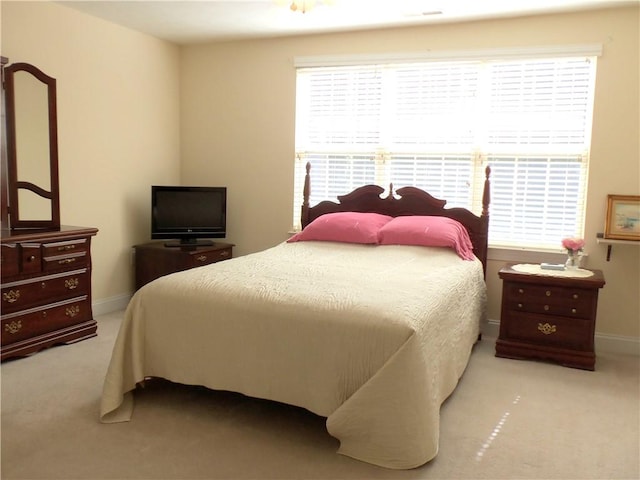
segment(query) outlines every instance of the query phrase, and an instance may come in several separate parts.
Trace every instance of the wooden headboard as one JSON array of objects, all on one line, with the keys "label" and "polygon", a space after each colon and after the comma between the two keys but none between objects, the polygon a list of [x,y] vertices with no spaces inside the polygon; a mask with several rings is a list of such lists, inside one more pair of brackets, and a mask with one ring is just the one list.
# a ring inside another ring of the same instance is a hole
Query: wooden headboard
[{"label": "wooden headboard", "polygon": [[307,162],[303,194],[303,201],[301,215],[302,229],[319,216],[329,213],[352,211],[361,212],[379,213],[391,216],[416,215],[423,215],[444,216],[457,220],[467,229],[474,248],[474,253],[482,263],[486,276],[488,237],[490,193],[490,167],[486,166],[484,187],[482,201],[482,212],[479,217],[465,208],[445,208],[446,200],[437,199],[425,191],[415,187],[402,187],[393,194],[393,185],[390,185],[388,196],[382,199],[381,195],[385,189],[376,185],[368,185],[360,187],[347,194],[338,197],[338,203],[330,201],[323,201],[314,206],[309,206],[310,184],[310,164]]}]

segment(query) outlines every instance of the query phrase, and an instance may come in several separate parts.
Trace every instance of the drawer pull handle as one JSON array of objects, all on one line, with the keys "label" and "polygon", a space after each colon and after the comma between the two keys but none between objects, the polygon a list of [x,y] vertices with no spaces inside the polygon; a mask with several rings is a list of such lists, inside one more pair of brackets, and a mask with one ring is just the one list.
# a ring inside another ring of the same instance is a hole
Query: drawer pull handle
[{"label": "drawer pull handle", "polygon": [[5,331],[11,334],[14,334],[20,331],[22,327],[22,324],[20,320],[16,321],[15,320],[10,323],[5,324]]},{"label": "drawer pull handle", "polygon": [[36,258],[36,256],[34,255],[32,255],[27,258],[28,263],[29,262],[33,262]]},{"label": "drawer pull handle", "polygon": [[544,309],[545,311],[549,311],[549,305],[544,305]]},{"label": "drawer pull handle", "polygon": [[65,280],[64,285],[65,283],[65,288],[72,290],[78,287],[79,283],[79,279],[77,278],[71,278],[73,279],[69,279]]},{"label": "drawer pull handle", "polygon": [[521,287],[518,291],[518,293],[523,294],[524,292],[524,291]]},{"label": "drawer pull handle", "polygon": [[10,290],[10,291],[3,293],[3,300],[9,303],[13,303],[19,300],[20,296],[20,291],[18,290]]},{"label": "drawer pull handle", "polygon": [[68,259],[63,259],[58,261],[58,264],[63,265],[63,264],[67,264],[75,262],[76,259],[74,258],[66,258]]},{"label": "drawer pull handle", "polygon": [[59,251],[67,251],[75,249],[76,246],[74,245],[64,245],[66,246],[61,246],[56,249]]},{"label": "drawer pull handle", "polygon": [[518,308],[523,308],[523,304],[521,303],[519,303],[518,306]]},{"label": "drawer pull handle", "polygon": [[224,257],[229,256],[230,252],[226,251],[222,251],[220,254],[220,256]]},{"label": "drawer pull handle", "polygon": [[70,307],[65,310],[65,315],[72,318],[76,316],[80,313],[80,307],[77,305]]},{"label": "drawer pull handle", "polygon": [[552,334],[556,332],[556,325],[551,325],[548,323],[543,324],[539,323],[538,322],[538,327],[537,327],[539,331],[546,335],[548,335]]},{"label": "drawer pull handle", "polygon": [[578,313],[577,312],[577,309],[573,308],[572,308],[571,312],[574,314]]},{"label": "drawer pull handle", "polygon": [[574,293],[573,295],[573,299],[578,299],[579,297],[579,295]]},{"label": "drawer pull handle", "polygon": [[545,293],[547,297],[550,297],[551,295],[551,291],[547,290]]},{"label": "drawer pull handle", "polygon": [[196,259],[201,262],[205,262],[207,260],[207,256],[205,255],[201,255],[196,258]]}]

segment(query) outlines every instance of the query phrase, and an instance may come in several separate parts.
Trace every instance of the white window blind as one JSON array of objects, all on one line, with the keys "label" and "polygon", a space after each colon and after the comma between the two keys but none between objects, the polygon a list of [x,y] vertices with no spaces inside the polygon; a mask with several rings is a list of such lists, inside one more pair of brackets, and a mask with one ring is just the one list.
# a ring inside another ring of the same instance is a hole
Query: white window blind
[{"label": "white window blind", "polygon": [[461,206],[480,213],[485,164],[492,167],[492,195],[490,209],[490,245],[495,246],[559,248],[562,236],[582,236],[584,226],[584,208],[596,58],[581,56],[532,59],[436,61],[345,66],[299,68],[297,73],[296,159],[294,223],[298,228],[306,161],[312,164],[311,204],[348,192],[358,186],[371,183],[398,188],[407,185],[415,185],[448,202],[448,207]]}]

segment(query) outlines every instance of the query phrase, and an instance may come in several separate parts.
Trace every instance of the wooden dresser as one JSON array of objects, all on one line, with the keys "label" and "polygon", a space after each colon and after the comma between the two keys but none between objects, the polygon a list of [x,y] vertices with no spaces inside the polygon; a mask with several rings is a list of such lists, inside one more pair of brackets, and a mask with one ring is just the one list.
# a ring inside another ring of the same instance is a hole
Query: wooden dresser
[{"label": "wooden dresser", "polygon": [[99,231],[94,228],[63,226],[58,229],[26,233],[14,231],[2,230],[1,245],[1,360],[28,355],[56,344],[73,342],[95,336],[98,327],[92,315],[91,292],[91,238]]},{"label": "wooden dresser", "polygon": [[158,241],[134,246],[135,254],[135,277],[136,289],[140,288],[151,281],[164,275],[205,265],[232,258],[233,244],[216,242],[212,245],[208,246],[180,247],[166,247],[164,242]]},{"label": "wooden dresser", "polygon": [[503,290],[499,338],[496,343],[496,356],[521,359],[532,358],[552,360],[566,366],[590,370],[594,370],[595,364],[594,337],[599,289],[606,285],[602,271],[592,269],[593,275],[588,277],[563,277],[519,272],[509,266],[499,270],[499,276],[503,281]]}]

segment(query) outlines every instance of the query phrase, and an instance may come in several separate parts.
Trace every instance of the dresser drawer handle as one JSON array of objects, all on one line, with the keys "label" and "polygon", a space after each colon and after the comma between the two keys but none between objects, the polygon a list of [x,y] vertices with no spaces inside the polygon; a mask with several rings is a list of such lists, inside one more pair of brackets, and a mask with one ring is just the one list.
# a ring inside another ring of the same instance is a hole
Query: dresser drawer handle
[{"label": "dresser drawer handle", "polygon": [[59,265],[69,264],[74,262],[77,260],[74,258],[68,258],[60,260],[58,262]]},{"label": "dresser drawer handle", "polygon": [[20,291],[18,290],[10,290],[10,291],[3,293],[3,300],[9,303],[13,303],[19,300],[20,296]]},{"label": "dresser drawer handle", "polygon": [[207,256],[205,255],[201,255],[197,257],[196,260],[201,262],[205,262],[207,260]]},{"label": "dresser drawer handle", "polygon": [[14,334],[21,330],[22,326],[22,324],[20,320],[16,321],[15,320],[10,323],[5,324],[5,331],[11,334]]},{"label": "dresser drawer handle", "polygon": [[28,263],[29,262],[33,262],[36,258],[36,256],[34,255],[32,255],[27,258]]},{"label": "dresser drawer handle", "polygon": [[57,251],[67,251],[75,249],[77,247],[74,245],[64,245],[66,246],[61,246],[57,248]]},{"label": "dresser drawer handle", "polygon": [[547,290],[545,293],[547,297],[550,297],[551,295],[551,291]]},{"label": "dresser drawer handle", "polygon": [[72,318],[76,316],[80,313],[80,307],[77,305],[70,307],[65,310],[65,315]]},{"label": "dresser drawer handle", "polygon": [[230,255],[230,252],[228,251],[222,251],[220,254],[221,257],[225,257]]},{"label": "dresser drawer handle", "polygon": [[72,290],[78,287],[79,283],[79,279],[77,278],[74,278],[70,279],[66,279],[64,283],[66,288],[70,290]]},{"label": "dresser drawer handle", "polygon": [[579,297],[579,295],[575,293],[573,295],[573,299],[578,299]]},{"label": "dresser drawer handle", "polygon": [[573,308],[572,308],[571,312],[574,314],[578,313],[577,312],[577,309]]},{"label": "dresser drawer handle", "polygon": [[549,311],[549,307],[550,309],[549,305],[544,305],[544,307],[543,307],[545,311]]},{"label": "dresser drawer handle", "polygon": [[519,307],[517,308],[523,308],[523,304],[521,303],[520,302],[517,306]]},{"label": "dresser drawer handle", "polygon": [[539,323],[537,329],[541,332],[546,335],[548,335],[552,334],[556,332],[556,325],[551,325],[548,323],[543,324]]},{"label": "dresser drawer handle", "polygon": [[521,287],[519,290],[518,288],[518,293],[523,294],[524,292],[524,291]]}]

